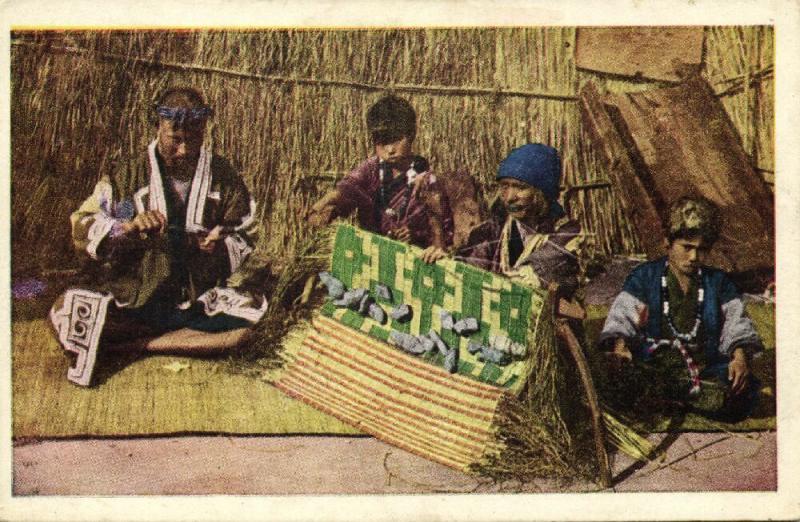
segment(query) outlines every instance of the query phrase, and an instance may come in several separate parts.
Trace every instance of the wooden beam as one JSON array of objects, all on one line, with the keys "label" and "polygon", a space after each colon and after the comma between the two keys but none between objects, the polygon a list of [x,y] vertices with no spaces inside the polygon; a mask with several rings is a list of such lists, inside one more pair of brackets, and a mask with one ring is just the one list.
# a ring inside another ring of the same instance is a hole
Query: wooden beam
[{"label": "wooden beam", "polygon": [[677,69],[686,65],[699,67],[702,61],[704,30],[703,26],[663,27],[618,27],[582,27],[577,29],[575,59],[577,67],[609,74],[674,82],[679,81],[680,77]]},{"label": "wooden beam", "polygon": [[679,86],[602,97],[590,83],[580,93],[583,121],[595,146],[600,152],[621,200],[623,210],[634,227],[646,254],[652,259],[663,254],[664,226],[670,204],[683,196],[702,196],[714,202],[721,210],[722,226],[720,238],[711,251],[707,262],[730,272],[764,271],[774,267],[774,204],[771,191],[744,151],[736,129],[710,86],[697,74],[690,72]]},{"label": "wooden beam", "polygon": [[[762,177],[753,169],[742,147],[738,134],[719,100],[709,85],[697,75],[690,75],[683,84],[674,87],[614,96],[613,100],[628,133],[628,153],[641,157],[641,166],[637,170],[638,177],[650,188],[649,198],[658,206],[664,208],[682,196],[702,196],[712,201],[720,208],[722,220],[721,237],[710,252],[707,262],[731,272],[741,272],[774,266],[774,233],[772,196]],[[649,233],[655,236],[661,235],[663,228],[654,225]]]},{"label": "wooden beam", "polygon": [[593,84],[589,81],[581,91],[579,106],[581,110],[583,123],[589,134],[596,149],[600,154],[608,170],[608,174],[621,197],[621,205],[626,216],[636,231],[642,248],[650,256],[657,256],[663,249],[661,233],[653,234],[653,230],[661,227],[661,217],[651,198],[651,192],[638,176],[627,147],[616,127],[608,108]]}]

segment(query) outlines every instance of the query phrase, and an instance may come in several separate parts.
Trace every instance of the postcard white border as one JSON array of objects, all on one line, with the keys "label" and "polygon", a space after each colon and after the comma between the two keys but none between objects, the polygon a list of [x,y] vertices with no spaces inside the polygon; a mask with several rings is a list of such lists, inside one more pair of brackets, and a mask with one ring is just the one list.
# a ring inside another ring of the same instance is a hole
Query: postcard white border
[{"label": "postcard white border", "polygon": [[[799,445],[800,429],[797,412],[800,401],[796,373],[800,368],[799,321],[794,314],[798,308],[798,226],[800,222],[800,172],[798,158],[800,151],[800,83],[797,70],[800,53],[800,3],[790,0],[756,1],[693,0],[519,1],[381,1],[329,0],[323,2],[257,1],[185,1],[161,2],[127,0],[123,3],[6,1],[0,4],[0,54],[4,67],[1,76],[0,146],[10,152],[9,32],[11,28],[236,27],[405,27],[557,25],[661,25],[774,24],[776,28],[776,148],[777,276],[778,298],[777,313],[778,445],[778,491],[774,493],[616,493],[579,494],[438,495],[235,497],[216,496],[170,497],[11,497],[10,354],[10,296],[9,239],[0,249],[0,273],[5,284],[0,285],[0,383],[2,387],[0,435],[0,520],[257,520],[460,520],[514,520],[800,519]],[[0,222],[10,238],[10,200],[7,189],[0,201]],[[10,156],[0,153],[0,180],[9,188]]]}]

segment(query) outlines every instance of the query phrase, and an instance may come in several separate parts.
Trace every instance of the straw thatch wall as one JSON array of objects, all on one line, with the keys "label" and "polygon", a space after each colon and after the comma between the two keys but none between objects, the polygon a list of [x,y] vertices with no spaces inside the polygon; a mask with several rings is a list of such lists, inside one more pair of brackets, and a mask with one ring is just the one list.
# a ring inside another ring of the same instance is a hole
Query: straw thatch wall
[{"label": "straw thatch wall", "polygon": [[[228,157],[240,168],[260,204],[260,215],[268,231],[261,246],[272,254],[292,249],[304,237],[303,212],[324,190],[370,152],[363,115],[370,104],[389,89],[410,99],[420,115],[417,150],[429,157],[439,172],[464,167],[488,187],[499,161],[513,147],[532,140],[549,143],[562,151],[565,169],[564,186],[577,187],[570,211],[594,234],[600,253],[632,253],[638,250],[629,225],[623,220],[614,192],[582,132],[576,96],[582,84],[590,80],[609,90],[635,90],[652,87],[576,70],[573,58],[575,28],[493,29],[182,31],[133,31],[15,32],[12,36],[12,212],[14,273],[69,267],[75,264],[68,240],[68,215],[89,191],[114,154],[142,150],[153,135],[146,111],[158,91],[169,84],[194,84],[203,90],[216,111],[211,135],[216,151]],[[773,169],[773,29],[768,27],[706,28],[704,73],[721,97],[755,166],[771,181]]]}]

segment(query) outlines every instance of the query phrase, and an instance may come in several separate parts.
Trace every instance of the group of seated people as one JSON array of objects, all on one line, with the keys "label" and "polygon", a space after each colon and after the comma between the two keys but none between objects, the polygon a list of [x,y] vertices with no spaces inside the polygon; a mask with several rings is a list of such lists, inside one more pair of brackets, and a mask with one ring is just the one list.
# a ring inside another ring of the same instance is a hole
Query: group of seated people
[{"label": "group of seated people", "polygon": [[[225,285],[254,249],[258,235],[256,205],[238,172],[225,159],[212,153],[204,139],[207,121],[213,112],[196,88],[167,88],[153,108],[156,136],[145,152],[117,163],[71,217],[73,242],[78,250],[93,260],[94,273],[90,283],[65,291],[49,314],[62,347],[77,354],[77,364],[67,372],[70,380],[80,385],[90,385],[98,349],[191,354],[215,354],[243,345],[267,307],[266,299]],[[363,229],[421,247],[423,260],[431,264],[447,256],[502,274],[523,284],[545,288],[555,283],[567,298],[579,287],[582,232],[559,205],[561,161],[557,150],[544,144],[527,144],[510,151],[497,170],[498,199],[489,219],[471,230],[463,244],[453,245],[455,223],[445,184],[413,150],[417,114],[406,100],[390,95],[379,99],[365,115],[375,153],[350,172],[314,205],[307,220],[312,227],[323,226],[340,217],[355,216]],[[631,362],[659,361],[658,354],[669,350],[681,356],[685,383],[678,395],[692,397],[702,394],[705,380],[712,378],[724,383],[731,397],[752,397],[756,384],[750,373],[750,359],[762,347],[733,284],[722,271],[702,265],[720,232],[719,211],[707,199],[687,197],[673,203],[668,220],[665,257],[639,266],[630,274],[610,311],[597,346],[605,349],[612,368],[629,367]],[[752,400],[739,400],[741,412],[750,411]]]}]

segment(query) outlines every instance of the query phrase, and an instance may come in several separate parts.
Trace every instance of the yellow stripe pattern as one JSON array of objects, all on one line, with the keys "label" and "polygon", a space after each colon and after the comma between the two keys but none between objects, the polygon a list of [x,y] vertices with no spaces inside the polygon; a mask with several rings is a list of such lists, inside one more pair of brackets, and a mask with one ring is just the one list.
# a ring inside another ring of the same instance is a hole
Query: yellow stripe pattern
[{"label": "yellow stripe pattern", "polygon": [[451,374],[325,316],[318,315],[300,332],[295,332],[293,342],[286,343],[283,355],[287,362],[274,383],[281,390],[380,439],[421,456],[464,471],[487,455],[500,449],[493,426],[499,402],[508,392],[498,387],[479,382],[464,376]]}]

